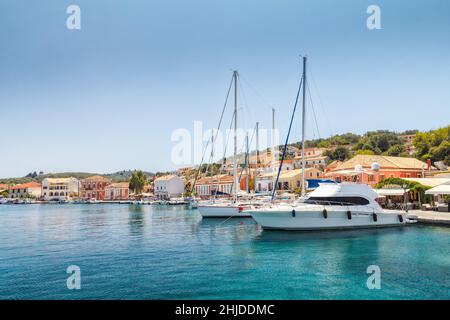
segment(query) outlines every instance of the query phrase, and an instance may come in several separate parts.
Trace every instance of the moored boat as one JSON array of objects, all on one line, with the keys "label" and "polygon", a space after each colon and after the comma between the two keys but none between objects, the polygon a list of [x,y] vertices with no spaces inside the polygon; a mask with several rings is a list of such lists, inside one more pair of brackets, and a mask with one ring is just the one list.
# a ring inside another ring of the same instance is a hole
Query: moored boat
[{"label": "moored boat", "polygon": [[392,212],[384,211],[376,201],[377,194],[367,185],[342,183],[330,184],[321,184],[321,185],[307,196],[303,201],[291,204],[279,205],[270,205],[260,208],[254,208],[244,211],[251,214],[251,215],[257,223],[261,225],[263,229],[286,230],[324,230],[347,229],[380,227],[403,226],[408,221],[404,212]]}]

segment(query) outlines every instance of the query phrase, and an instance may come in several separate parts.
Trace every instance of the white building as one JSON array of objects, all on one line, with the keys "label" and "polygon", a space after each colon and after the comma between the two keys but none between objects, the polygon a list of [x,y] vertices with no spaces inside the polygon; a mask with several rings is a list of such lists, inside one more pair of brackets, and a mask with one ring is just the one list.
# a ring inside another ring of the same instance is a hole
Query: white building
[{"label": "white building", "polygon": [[155,196],[159,199],[169,199],[172,197],[178,197],[182,195],[184,191],[184,182],[179,176],[175,175],[167,175],[154,179],[154,190]]},{"label": "white building", "polygon": [[36,182],[32,182],[28,183],[20,184],[13,186],[9,187],[8,194],[9,198],[25,198],[29,197],[36,198],[40,198],[41,196],[41,184],[40,184]]},{"label": "white building", "polygon": [[79,181],[75,178],[72,177],[68,178],[45,178],[42,182],[42,196],[45,200],[49,201],[53,200],[58,201],[66,200],[72,197],[78,196],[79,192]]},{"label": "white building", "polygon": [[[326,156],[318,156],[310,157],[306,156],[305,159],[305,166],[306,168],[317,167],[326,167],[327,163],[327,161],[330,159]],[[294,160],[294,167],[298,169],[302,169],[302,160],[301,155],[300,157],[296,157]]]}]

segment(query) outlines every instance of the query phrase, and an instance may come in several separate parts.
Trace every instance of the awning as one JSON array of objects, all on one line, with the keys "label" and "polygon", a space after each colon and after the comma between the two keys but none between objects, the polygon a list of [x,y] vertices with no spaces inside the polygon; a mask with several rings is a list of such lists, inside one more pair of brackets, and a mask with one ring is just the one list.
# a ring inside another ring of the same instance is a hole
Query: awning
[{"label": "awning", "polygon": [[425,191],[425,194],[430,195],[450,195],[450,183],[445,183],[447,184],[442,184]]},{"label": "awning", "polygon": [[[400,188],[387,188],[383,189],[374,189],[375,192],[380,196],[403,196],[405,192],[405,190]],[[406,189],[406,192],[410,191],[408,190],[410,189]]]}]

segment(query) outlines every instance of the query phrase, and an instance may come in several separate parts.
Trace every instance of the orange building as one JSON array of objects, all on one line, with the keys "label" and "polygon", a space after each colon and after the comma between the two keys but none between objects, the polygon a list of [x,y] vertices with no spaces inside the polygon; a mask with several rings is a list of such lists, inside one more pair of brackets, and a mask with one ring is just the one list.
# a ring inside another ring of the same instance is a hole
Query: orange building
[{"label": "orange building", "polygon": [[197,195],[201,197],[205,197],[213,195],[228,195],[232,193],[233,180],[233,176],[224,174],[220,175],[209,177],[205,177],[198,180],[195,185],[195,190]]},{"label": "orange building", "polygon": [[127,182],[121,182],[119,183],[113,183],[106,186],[105,191],[105,200],[127,200],[129,197],[129,183]]},{"label": "orange building", "polygon": [[331,168],[327,167],[325,177],[341,182],[345,181],[350,182],[363,183],[373,186],[385,178],[418,178],[422,177],[424,173],[428,171],[427,164],[415,158],[398,157],[375,155],[356,155],[356,156]]},{"label": "orange building", "polygon": [[105,200],[105,189],[110,183],[111,185],[111,180],[102,176],[96,175],[81,180],[80,185],[80,198],[84,199],[88,199]]}]

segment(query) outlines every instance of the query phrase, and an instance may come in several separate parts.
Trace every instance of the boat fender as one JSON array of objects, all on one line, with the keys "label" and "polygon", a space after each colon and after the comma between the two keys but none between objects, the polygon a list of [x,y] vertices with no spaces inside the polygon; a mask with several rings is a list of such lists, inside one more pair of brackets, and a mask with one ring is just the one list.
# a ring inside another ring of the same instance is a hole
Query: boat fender
[{"label": "boat fender", "polygon": [[238,208],[238,212],[242,212],[244,208],[242,207],[244,206],[239,206]]},{"label": "boat fender", "polygon": [[403,223],[403,217],[400,213],[398,216],[399,221],[402,223]]},{"label": "boat fender", "polygon": [[351,220],[352,219],[352,215],[350,210],[347,211],[347,216],[348,220]]},{"label": "boat fender", "polygon": [[323,216],[326,220],[327,218],[327,210],[325,209],[323,209]]},{"label": "boat fender", "polygon": [[296,215],[296,211],[294,210],[292,210],[292,217],[295,217]]},{"label": "boat fender", "polygon": [[377,222],[377,214],[375,213],[373,213],[373,221],[376,222]]}]

